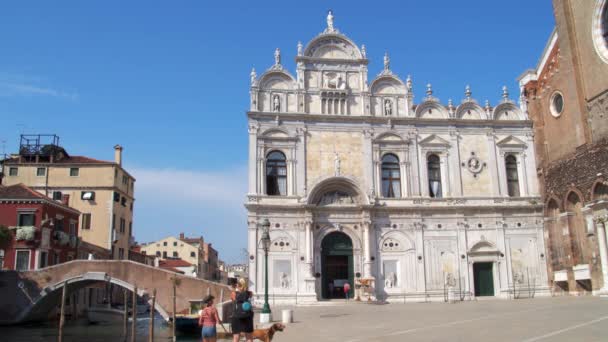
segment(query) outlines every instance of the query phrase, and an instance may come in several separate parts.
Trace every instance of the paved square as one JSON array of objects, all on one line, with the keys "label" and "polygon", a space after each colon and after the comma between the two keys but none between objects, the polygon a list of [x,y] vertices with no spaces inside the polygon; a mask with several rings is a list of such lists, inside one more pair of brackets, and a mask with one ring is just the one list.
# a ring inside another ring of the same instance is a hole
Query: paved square
[{"label": "paved square", "polygon": [[[294,323],[289,325],[285,332],[275,335],[275,341],[334,341],[347,342],[370,341],[537,341],[608,341],[608,299],[593,297],[559,297],[518,300],[482,300],[452,304],[442,303],[419,303],[376,305],[358,304],[300,307],[294,309]],[[276,307],[273,312],[275,318],[280,318],[280,308]]]}]

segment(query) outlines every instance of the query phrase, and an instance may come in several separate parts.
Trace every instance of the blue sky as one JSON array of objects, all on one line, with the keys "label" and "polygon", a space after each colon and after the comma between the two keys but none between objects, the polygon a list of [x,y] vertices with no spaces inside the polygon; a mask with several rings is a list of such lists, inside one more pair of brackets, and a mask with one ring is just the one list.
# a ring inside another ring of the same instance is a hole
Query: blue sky
[{"label": "blue sky", "polygon": [[248,105],[249,72],[254,66],[259,74],[272,65],[274,48],[282,49],[283,64],[294,73],[294,60],[298,39],[305,44],[324,29],[327,9],[333,9],[336,27],[360,45],[365,43],[370,61],[370,79],[381,70],[384,51],[390,52],[392,70],[403,78],[412,74],[416,101],[423,97],[426,83],[431,82],[436,96],[445,103],[449,97],[456,102],[463,98],[464,86],[470,83],[475,99],[497,103],[503,85],[507,85],[513,97],[518,96],[516,79],[525,69],[535,66],[554,25],[550,0],[470,1],[230,1],[24,1],[0,3],[0,143],[4,140],[7,154],[16,151],[20,133],[52,133],[60,135],[62,144],[71,154],[106,159],[113,159],[113,146],[118,143],[124,146],[124,165],[137,179],[134,231],[138,241],[148,241],[183,232],[192,235],[202,235],[218,249],[222,258],[230,262],[239,261],[240,249],[246,246],[246,217],[243,205],[246,186],[247,136],[245,111]]}]

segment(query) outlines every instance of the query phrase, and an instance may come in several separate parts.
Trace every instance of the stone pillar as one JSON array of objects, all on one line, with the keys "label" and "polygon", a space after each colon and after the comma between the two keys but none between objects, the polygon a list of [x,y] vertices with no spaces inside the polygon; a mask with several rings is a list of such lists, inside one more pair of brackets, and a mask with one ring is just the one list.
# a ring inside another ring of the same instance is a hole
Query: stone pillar
[{"label": "stone pillar", "polygon": [[420,159],[420,154],[417,142],[418,138],[416,132],[410,132],[408,135],[411,144],[409,148],[409,158],[410,166],[409,164],[410,171],[407,176],[412,178],[410,182],[411,188],[410,195],[415,196],[421,196],[420,183],[421,183],[420,179],[421,175],[420,170],[420,163],[422,162]]},{"label": "stone pillar", "polygon": [[[489,154],[489,159],[487,165],[491,176],[492,184],[492,188],[493,196],[498,197],[501,193],[501,189],[506,190],[501,187],[503,180],[499,175],[501,172],[500,163],[497,162],[497,158],[495,137],[493,132],[487,132],[487,138]],[[504,191],[502,194],[504,195]]]},{"label": "stone pillar", "polygon": [[313,272],[312,261],[313,263],[312,256],[312,222],[310,221],[306,221],[305,224],[305,247],[306,249],[305,258],[307,266],[307,272],[306,276],[311,278],[314,277]]},{"label": "stone pillar", "polygon": [[379,160],[375,160],[373,161],[375,174],[373,175],[375,186],[375,192],[376,196],[380,197],[384,197],[383,191],[382,188],[382,172],[381,163]]},{"label": "stone pillar", "polygon": [[249,154],[248,177],[248,194],[257,194],[257,178],[258,170],[256,160],[257,162],[257,138],[258,126],[254,123],[249,124]]},{"label": "stone pillar", "polygon": [[407,170],[408,168],[408,163],[406,162],[400,162],[400,169],[401,189],[401,198],[404,198],[409,197],[409,186],[408,182],[409,178]]},{"label": "stone pillar", "polygon": [[265,179],[266,181],[265,159],[262,157],[258,159],[259,171],[259,181],[258,179],[259,185],[259,189],[258,194],[262,195],[266,194]]},{"label": "stone pillar", "polygon": [[518,170],[519,176],[520,192],[520,196],[524,197],[529,195],[528,186],[528,182],[526,168],[526,154],[525,152],[521,152],[518,156]]},{"label": "stone pillar", "polygon": [[451,172],[449,162],[449,152],[444,152],[439,155],[440,159],[440,168],[442,187],[441,185],[442,198],[448,197],[452,197],[452,193],[450,181],[450,177],[449,176]]},{"label": "stone pillar", "polygon": [[304,221],[305,233],[305,264],[303,280],[304,288],[298,294],[298,302],[313,302],[317,300],[316,285],[316,279],[313,274],[314,252],[314,244],[313,221],[309,219]]},{"label": "stone pillar", "polygon": [[450,133],[450,139],[451,143],[449,148],[450,158],[449,157],[451,168],[450,175],[452,187],[451,185],[452,192],[451,195],[454,197],[462,197],[462,179],[460,162],[459,139],[459,133],[454,131]]},{"label": "stone pillar", "polygon": [[603,283],[602,287],[598,292],[603,295],[608,295],[608,253],[606,235],[606,224],[604,220],[596,219],[596,226],[599,248]]},{"label": "stone pillar", "polygon": [[257,246],[258,238],[257,221],[255,216],[250,216],[248,219],[248,250],[249,256],[254,256],[254,260],[247,259],[247,263],[249,264],[249,268],[250,290],[255,293],[259,290],[257,282],[258,281],[257,266],[259,254],[257,253],[258,249]]},{"label": "stone pillar", "polygon": [[371,266],[372,264],[371,257],[370,234],[371,222],[367,221],[362,224],[363,228],[363,241],[364,257],[363,278],[372,278],[371,270]]}]

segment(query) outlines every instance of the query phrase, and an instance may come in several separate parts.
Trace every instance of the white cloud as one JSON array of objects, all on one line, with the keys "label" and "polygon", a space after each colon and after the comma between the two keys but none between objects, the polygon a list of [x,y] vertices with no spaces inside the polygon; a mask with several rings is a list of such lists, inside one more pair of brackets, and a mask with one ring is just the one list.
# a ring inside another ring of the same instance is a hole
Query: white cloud
[{"label": "white cloud", "polygon": [[221,259],[231,262],[241,262],[241,250],[247,246],[247,214],[244,206],[247,190],[247,168],[243,166],[219,171],[195,171],[172,169],[129,168],[129,172],[136,178],[135,193],[136,200],[135,205],[134,235],[139,242],[150,242],[169,236],[176,236],[182,232],[189,236],[203,236],[206,242],[210,242],[218,251]]},{"label": "white cloud", "polygon": [[42,83],[46,83],[43,78],[19,74],[4,73],[0,72],[0,96],[10,97],[15,96],[45,96],[68,99],[73,101],[78,100],[78,93],[61,90],[44,84]]},{"label": "white cloud", "polygon": [[151,195],[186,201],[209,202],[224,206],[243,206],[247,189],[247,171],[245,167],[222,171],[194,171],[171,169],[155,169],[137,168],[130,171],[136,179],[136,194],[146,196]]}]

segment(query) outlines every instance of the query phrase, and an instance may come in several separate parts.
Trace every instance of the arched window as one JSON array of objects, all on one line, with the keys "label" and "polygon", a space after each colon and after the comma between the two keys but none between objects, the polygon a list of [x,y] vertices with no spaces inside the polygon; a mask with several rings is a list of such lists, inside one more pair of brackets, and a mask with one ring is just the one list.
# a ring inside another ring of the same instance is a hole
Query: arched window
[{"label": "arched window", "polygon": [[430,154],[427,159],[429,190],[430,197],[437,198],[441,198],[442,196],[441,176],[440,163],[440,158],[435,154]]},{"label": "arched window", "polygon": [[382,159],[382,193],[383,197],[393,198],[397,198],[401,197],[401,185],[400,170],[399,161],[398,157],[392,154],[385,154]]},{"label": "arched window", "polygon": [[593,200],[608,200],[608,185],[607,185],[603,183],[599,183],[595,186],[593,196]]},{"label": "arched window", "polygon": [[266,194],[274,196],[283,196],[287,195],[287,167],[285,155],[282,152],[274,151],[268,154],[266,162]]},{"label": "arched window", "polygon": [[507,155],[505,158],[505,163],[507,183],[508,193],[509,197],[516,197],[520,196],[519,182],[518,175],[517,161],[515,156],[511,155]]}]

